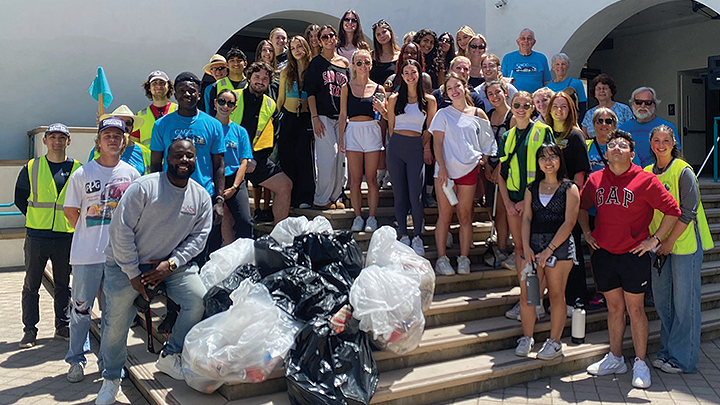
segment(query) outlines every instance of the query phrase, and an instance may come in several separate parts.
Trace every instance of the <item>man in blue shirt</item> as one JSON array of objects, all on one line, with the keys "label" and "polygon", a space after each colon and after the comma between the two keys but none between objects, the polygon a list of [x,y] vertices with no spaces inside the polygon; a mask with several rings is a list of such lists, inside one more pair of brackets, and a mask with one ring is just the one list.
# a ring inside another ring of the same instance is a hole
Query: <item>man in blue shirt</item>
[{"label": "man in blue shirt", "polygon": [[506,54],[503,58],[501,65],[501,71],[503,76],[514,79],[513,84],[519,91],[527,91],[531,94],[540,88],[545,86],[552,79],[546,55],[539,52],[533,52],[532,49],[536,42],[534,33],[530,28],[525,28],[520,33],[517,42],[519,50]]},{"label": "man in blue shirt", "polygon": [[635,119],[622,123],[618,128],[630,132],[635,143],[635,152],[640,161],[640,166],[645,167],[653,163],[649,139],[649,136],[652,129],[663,124],[672,128],[678,147],[681,145],[677,130],[673,124],[657,116],[656,113],[657,105],[661,102],[657,98],[655,90],[650,87],[641,87],[634,90],[629,101],[634,115]]}]

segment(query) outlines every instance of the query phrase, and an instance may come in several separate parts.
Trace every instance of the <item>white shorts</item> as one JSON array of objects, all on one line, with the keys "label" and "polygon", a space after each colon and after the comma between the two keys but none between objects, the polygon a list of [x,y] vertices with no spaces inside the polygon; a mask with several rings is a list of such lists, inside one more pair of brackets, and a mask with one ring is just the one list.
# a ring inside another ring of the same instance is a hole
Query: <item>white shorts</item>
[{"label": "white shorts", "polygon": [[369,121],[362,121],[356,122],[352,121],[348,122],[345,131],[345,141],[346,151],[361,152],[369,152],[380,151],[383,147],[380,127],[378,120],[373,120]]}]

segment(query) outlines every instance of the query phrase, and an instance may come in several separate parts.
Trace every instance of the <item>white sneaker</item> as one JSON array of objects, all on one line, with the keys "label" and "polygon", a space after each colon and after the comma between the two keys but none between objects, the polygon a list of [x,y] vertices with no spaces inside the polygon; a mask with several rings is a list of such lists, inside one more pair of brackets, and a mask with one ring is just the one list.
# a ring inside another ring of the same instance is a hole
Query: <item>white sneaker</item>
[{"label": "white sneaker", "polygon": [[184,381],[184,375],[182,371],[182,361],[180,353],[172,354],[168,354],[166,355],[163,351],[159,356],[155,364],[157,370],[166,374],[176,380]]},{"label": "white sneaker", "polygon": [[531,351],[534,344],[534,338],[526,336],[523,336],[517,340],[517,346],[515,350],[516,356],[527,357]]},{"label": "white sneaker", "polygon": [[624,356],[615,357],[610,351],[599,361],[594,363],[587,367],[587,372],[590,374],[599,376],[613,374],[623,374],[627,372],[627,367],[624,360]]},{"label": "white sneaker", "polygon": [[300,204],[298,208],[301,209],[310,209],[312,206],[308,203],[304,202]]},{"label": "white sneaker", "polygon": [[370,233],[375,231],[378,227],[378,223],[376,217],[372,216],[369,216],[367,220],[365,226],[364,231]]},{"label": "white sneaker", "polygon": [[122,394],[121,383],[121,379],[111,380],[104,379],[102,385],[95,402],[96,405],[111,405],[115,403],[117,395]]},{"label": "white sneaker", "polygon": [[358,232],[363,231],[364,227],[364,221],[362,217],[360,216],[356,216],[351,227],[351,231],[356,232]]},{"label": "white sneaker", "polygon": [[633,368],[633,378],[632,383],[633,387],[638,388],[645,389],[651,387],[651,378],[650,371],[645,361],[635,357]]},{"label": "white sneaker", "polygon": [[505,313],[506,318],[513,320],[519,320],[520,318],[520,303],[518,302],[509,310]]},{"label": "white sneaker", "polygon": [[671,374],[678,374],[683,372],[683,371],[680,367],[676,366],[669,361],[667,361],[659,368],[664,372]]},{"label": "white sneaker", "polygon": [[537,354],[537,358],[543,360],[551,360],[556,358],[562,356],[562,348],[561,343],[548,338],[544,343],[541,349]]},{"label": "white sneaker", "polygon": [[84,378],[84,365],[81,363],[77,363],[71,365],[67,374],[66,379],[71,383],[76,383],[82,381]]},{"label": "white sneaker", "polygon": [[458,274],[465,275],[470,274],[470,263],[471,265],[470,259],[466,256],[460,255],[457,260],[458,265],[457,272]]},{"label": "white sneaker", "polygon": [[455,272],[450,262],[448,257],[445,255],[437,259],[435,267],[435,270],[437,274],[445,276],[451,276],[455,274]]},{"label": "white sneaker", "polygon": [[[535,307],[536,315],[536,320],[540,320],[542,318],[546,315],[546,312],[543,306],[541,305]],[[516,319],[519,321],[521,321],[521,315],[519,312],[518,315]]]},{"label": "white sneaker", "polygon": [[379,188],[382,189],[385,187],[384,180],[387,173],[387,171],[378,169],[376,174],[376,178],[378,185]]},{"label": "white sneaker", "polygon": [[425,252],[424,246],[424,242],[419,235],[415,236],[412,240],[411,246],[417,255],[424,256]]},{"label": "white sneaker", "polygon": [[446,240],[446,247],[448,248],[452,248],[454,242],[453,241],[453,237],[452,233],[448,232],[448,236]]},{"label": "white sneaker", "polygon": [[502,262],[502,266],[507,269],[516,271],[517,270],[515,260],[515,255],[514,253],[508,255],[507,259]]},{"label": "white sneaker", "polygon": [[391,178],[389,171],[387,171],[383,179],[384,187],[382,188],[387,189],[392,189],[392,185]]},{"label": "white sneaker", "polygon": [[653,360],[651,364],[652,364],[654,368],[661,369],[667,362],[667,360],[663,358],[659,357],[658,357],[654,360]]},{"label": "white sneaker", "polygon": [[399,241],[404,244],[408,246],[411,246],[411,241],[408,235],[403,235],[400,239]]}]

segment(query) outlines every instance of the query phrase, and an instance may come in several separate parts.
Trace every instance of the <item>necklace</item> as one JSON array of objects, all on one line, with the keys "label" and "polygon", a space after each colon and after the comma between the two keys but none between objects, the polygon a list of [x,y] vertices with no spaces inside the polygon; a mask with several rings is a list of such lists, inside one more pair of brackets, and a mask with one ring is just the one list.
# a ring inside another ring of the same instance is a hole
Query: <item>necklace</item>
[{"label": "necklace", "polygon": [[540,184],[544,190],[549,191],[553,191],[559,186],[559,182],[558,184],[546,184],[548,183],[543,184],[542,181]]}]

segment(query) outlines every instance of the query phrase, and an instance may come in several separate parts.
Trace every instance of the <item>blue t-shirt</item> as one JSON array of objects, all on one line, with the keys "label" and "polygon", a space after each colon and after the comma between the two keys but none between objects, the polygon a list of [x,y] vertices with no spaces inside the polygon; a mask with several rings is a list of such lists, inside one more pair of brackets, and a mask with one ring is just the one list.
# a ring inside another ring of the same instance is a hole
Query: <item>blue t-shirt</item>
[{"label": "blue t-shirt", "polygon": [[681,145],[677,130],[673,124],[657,116],[645,123],[640,123],[635,119],[625,122],[619,126],[619,129],[629,132],[632,136],[635,143],[635,153],[640,159],[640,167],[645,167],[653,163],[652,154],[650,146],[649,137],[651,130],[658,126],[664,124],[672,128],[678,147],[681,148]]},{"label": "blue t-shirt", "polygon": [[[624,122],[632,120],[634,116],[631,109],[628,105],[619,102],[615,102],[615,104],[610,108],[616,115],[618,119],[618,126]],[[587,111],[582,121],[582,125],[587,131],[588,138],[595,138],[596,134],[595,133],[594,126],[592,120],[594,114],[598,107],[599,106],[594,106]]]},{"label": "blue t-shirt", "polygon": [[235,173],[239,169],[241,159],[252,159],[253,155],[248,134],[246,129],[234,122],[230,122],[230,124],[222,126],[224,134],[226,148],[225,157],[225,176],[229,176]]},{"label": "blue t-shirt", "polygon": [[[150,162],[145,162],[143,158],[142,145],[136,143],[130,147],[126,147],[120,158],[120,160],[125,162],[136,168],[141,176],[150,173]],[[98,158],[99,154],[93,146],[90,152],[88,162]]]},{"label": "blue t-shirt", "polygon": [[520,91],[526,91],[532,93],[540,88],[544,87],[544,83],[551,81],[551,75],[546,56],[541,53],[533,51],[530,55],[526,56],[521,55],[518,50],[504,55],[501,65],[501,71],[503,76],[514,79],[513,85]]},{"label": "blue t-shirt", "polygon": [[[199,110],[198,114],[192,117],[184,117],[175,112],[169,114],[156,121],[152,131],[150,151],[162,152],[165,157],[170,144],[177,139],[186,139],[193,142],[197,151],[196,162],[196,169],[191,177],[206,189],[210,195],[214,196],[213,171],[212,154],[224,154],[226,150],[222,126],[218,120]],[[164,169],[167,169],[167,162],[164,162]]]},{"label": "blue t-shirt", "polygon": [[561,91],[569,87],[571,87],[576,90],[578,98],[578,103],[587,102],[587,98],[584,87],[583,83],[578,79],[569,77],[561,82],[557,82],[551,81],[545,86],[552,90],[556,93]]}]

